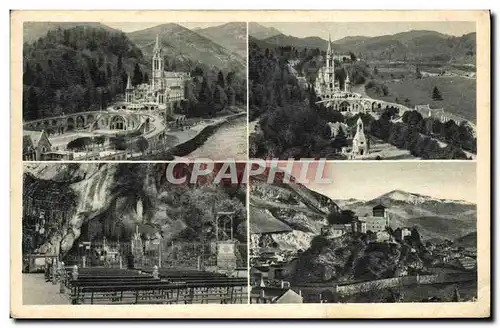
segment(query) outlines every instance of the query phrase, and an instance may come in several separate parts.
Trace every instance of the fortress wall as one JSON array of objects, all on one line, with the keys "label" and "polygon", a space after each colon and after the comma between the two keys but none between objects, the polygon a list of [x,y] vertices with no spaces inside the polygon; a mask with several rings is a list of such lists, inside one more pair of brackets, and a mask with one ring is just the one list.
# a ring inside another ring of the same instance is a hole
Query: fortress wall
[{"label": "fortress wall", "polygon": [[336,286],[336,292],[343,295],[347,295],[361,293],[374,290],[389,288],[393,288],[401,286],[407,286],[417,284],[432,284],[451,283],[477,280],[477,272],[458,272],[456,273],[450,273],[430,275],[425,275],[409,276],[390,278],[358,283],[347,285],[340,285]]}]

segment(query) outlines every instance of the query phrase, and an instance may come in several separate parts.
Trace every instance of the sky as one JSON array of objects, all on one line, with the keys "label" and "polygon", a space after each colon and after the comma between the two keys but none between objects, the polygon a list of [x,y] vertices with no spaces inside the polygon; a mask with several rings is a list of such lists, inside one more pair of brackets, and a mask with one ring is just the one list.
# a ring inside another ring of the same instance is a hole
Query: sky
[{"label": "sky", "polygon": [[225,22],[188,22],[184,23],[180,22],[155,22],[157,23],[151,22],[152,23],[144,22],[103,22],[103,24],[113,28],[121,30],[126,33],[135,31],[145,29],[159,25],[169,23],[175,23],[183,26],[187,28],[192,29],[199,27],[204,28],[221,25],[225,24]]},{"label": "sky", "polygon": [[414,30],[430,30],[454,36],[460,36],[468,33],[475,32],[475,22],[359,22],[319,23],[302,22],[300,23],[295,22],[289,23],[285,22],[267,23],[259,23],[260,25],[268,27],[275,27],[284,34],[302,38],[310,36],[317,36],[328,41],[328,34],[331,33],[331,40],[334,41],[349,36],[376,36],[387,35]]},{"label": "sky", "polygon": [[442,199],[457,200],[463,200],[476,203],[476,163],[471,161],[461,162],[375,162],[365,163],[353,162],[349,163],[339,162],[329,162],[324,170],[326,178],[331,180],[331,184],[319,183],[304,184],[309,188],[333,199],[346,199],[353,198],[363,200],[370,200],[396,189]]}]

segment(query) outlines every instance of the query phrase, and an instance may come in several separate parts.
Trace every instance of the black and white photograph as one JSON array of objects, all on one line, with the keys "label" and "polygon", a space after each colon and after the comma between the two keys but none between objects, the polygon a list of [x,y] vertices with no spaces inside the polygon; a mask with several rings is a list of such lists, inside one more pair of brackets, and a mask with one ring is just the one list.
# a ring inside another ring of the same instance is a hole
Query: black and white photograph
[{"label": "black and white photograph", "polygon": [[171,160],[176,157],[243,160],[247,159],[247,54],[247,41],[246,22],[212,23],[133,23],[25,22],[23,28],[23,101],[22,105],[23,133],[23,161],[75,160],[79,161],[114,160]]},{"label": "black and white photograph", "polygon": [[250,254],[251,304],[324,303],[474,302],[477,298],[477,253],[476,164],[472,162],[393,162],[374,162],[369,165],[360,162],[350,163],[341,162],[329,163],[326,175],[332,180],[332,184],[298,183],[293,174],[289,184],[275,178],[270,184],[266,175],[250,177]]},{"label": "black and white photograph", "polygon": [[10,275],[10,316],[21,319],[124,318],[175,319],[338,319],[483,318],[491,315],[491,130],[491,13],[487,10],[336,10],[11,10],[10,15]]},{"label": "black and white photograph", "polygon": [[[23,261],[22,285],[24,305],[105,304],[247,304],[248,298],[246,184],[217,178],[219,164],[212,173],[196,176],[196,166],[172,162],[152,164],[126,163],[25,163],[23,177],[22,251]],[[184,177],[186,182],[177,184]]]},{"label": "black and white photograph", "polygon": [[249,23],[249,158],[278,159],[322,158],[336,160],[377,160],[476,159],[476,26],[474,22],[414,22],[311,22]]}]

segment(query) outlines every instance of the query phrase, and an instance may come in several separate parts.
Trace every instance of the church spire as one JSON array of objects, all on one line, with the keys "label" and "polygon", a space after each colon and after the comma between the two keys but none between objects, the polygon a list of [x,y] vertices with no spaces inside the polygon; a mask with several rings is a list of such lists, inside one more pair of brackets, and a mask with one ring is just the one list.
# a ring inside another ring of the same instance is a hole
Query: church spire
[{"label": "church spire", "polygon": [[159,48],[159,36],[157,33],[156,37],[156,41],[155,43],[154,50],[159,50],[160,46]]},{"label": "church spire", "polygon": [[332,49],[331,48],[331,36],[329,32],[329,36],[328,45],[327,54],[330,54]]},{"label": "church spire", "polygon": [[126,89],[129,90],[133,89],[132,83],[131,82],[130,75],[128,75],[128,77]]}]

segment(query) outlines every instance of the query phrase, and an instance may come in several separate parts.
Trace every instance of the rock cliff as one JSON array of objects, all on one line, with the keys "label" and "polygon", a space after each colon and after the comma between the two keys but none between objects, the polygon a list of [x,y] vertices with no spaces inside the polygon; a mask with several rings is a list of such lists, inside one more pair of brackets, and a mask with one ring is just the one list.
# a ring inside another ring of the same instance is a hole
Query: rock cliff
[{"label": "rock cliff", "polygon": [[[46,223],[35,250],[46,253],[67,254],[75,245],[77,240],[102,239],[128,241],[137,227],[144,239],[151,240],[161,237],[168,240],[198,240],[202,234],[202,229],[207,238],[213,238],[214,211],[236,211],[234,230],[235,236],[241,240],[246,239],[246,217],[245,200],[246,186],[242,185],[212,184],[213,176],[207,176],[196,185],[171,185],[166,179],[166,164],[125,164],[121,163],[91,164],[79,164],[43,163],[39,164],[26,164],[24,168],[23,223],[43,215]],[[181,166],[176,174],[185,172],[189,181],[190,168],[182,164],[176,164]],[[24,234],[34,234],[31,229],[23,229]]]}]

